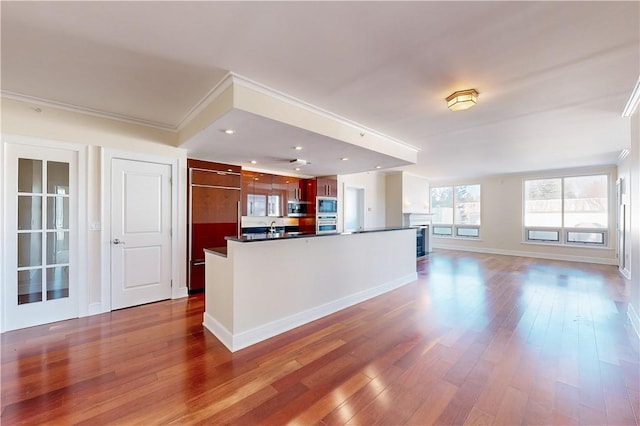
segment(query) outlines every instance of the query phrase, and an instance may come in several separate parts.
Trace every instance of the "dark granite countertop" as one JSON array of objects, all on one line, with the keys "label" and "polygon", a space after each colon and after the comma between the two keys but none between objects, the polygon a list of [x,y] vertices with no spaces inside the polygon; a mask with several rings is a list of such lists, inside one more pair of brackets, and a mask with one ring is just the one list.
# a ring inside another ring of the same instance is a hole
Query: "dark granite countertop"
[{"label": "dark granite countertop", "polygon": [[227,248],[225,245],[224,247],[220,247],[206,248],[203,250],[206,252],[223,257],[227,257]]},{"label": "dark granite countertop", "polygon": [[392,231],[408,229],[416,229],[411,227],[383,227],[381,228],[373,228],[360,231],[347,232],[325,233],[320,234],[312,233],[290,232],[271,233],[251,234],[247,234],[240,237],[231,236],[225,237],[226,240],[244,243],[249,242],[283,240],[299,238],[322,237],[328,237],[338,235],[344,235]]}]

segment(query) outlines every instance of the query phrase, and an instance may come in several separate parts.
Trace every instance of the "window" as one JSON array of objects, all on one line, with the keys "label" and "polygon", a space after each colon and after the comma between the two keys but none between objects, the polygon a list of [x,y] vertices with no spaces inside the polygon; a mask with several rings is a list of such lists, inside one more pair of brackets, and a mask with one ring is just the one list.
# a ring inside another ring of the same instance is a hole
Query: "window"
[{"label": "window", "polygon": [[533,241],[564,244],[591,245],[606,245],[608,233],[609,180],[607,175],[590,175],[584,176],[524,180],[524,233],[526,241]]},{"label": "window", "polygon": [[443,236],[467,238],[479,238],[480,232],[481,203],[480,198],[481,191],[479,183],[472,185],[467,185],[436,187],[431,189],[431,206],[433,215],[433,229],[432,234],[436,236]]}]

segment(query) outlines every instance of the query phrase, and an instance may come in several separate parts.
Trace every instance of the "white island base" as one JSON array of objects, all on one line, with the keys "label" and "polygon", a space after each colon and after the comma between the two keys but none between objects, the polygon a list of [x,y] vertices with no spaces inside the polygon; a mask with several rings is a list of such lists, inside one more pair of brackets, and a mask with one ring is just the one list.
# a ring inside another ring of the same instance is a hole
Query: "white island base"
[{"label": "white island base", "polygon": [[380,231],[367,231],[360,233],[246,241],[228,240],[227,256],[205,249],[206,271],[204,326],[216,336],[229,350],[233,352],[407,284],[417,279],[416,264],[416,229],[397,229]]}]

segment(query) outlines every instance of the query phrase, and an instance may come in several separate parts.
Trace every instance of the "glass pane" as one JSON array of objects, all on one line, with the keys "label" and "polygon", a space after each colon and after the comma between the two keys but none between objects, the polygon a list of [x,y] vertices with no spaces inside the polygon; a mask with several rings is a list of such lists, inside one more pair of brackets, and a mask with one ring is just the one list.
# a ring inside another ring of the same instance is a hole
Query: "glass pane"
[{"label": "glass pane", "polygon": [[525,211],[524,224],[528,227],[535,227],[539,226],[548,227],[558,227],[562,226],[562,190],[561,179],[555,178],[553,179],[547,179],[529,180],[525,181],[524,195]]},{"label": "glass pane", "polygon": [[476,184],[477,185],[464,185],[455,187],[455,223],[462,225],[480,225],[480,185]]},{"label": "glass pane", "polygon": [[42,210],[41,206],[42,198],[41,196],[18,196],[18,230],[25,230],[42,229]]},{"label": "glass pane", "polygon": [[457,228],[456,232],[457,236],[468,237],[478,237],[479,235],[479,229],[477,228]]},{"label": "glass pane", "polygon": [[47,193],[52,194],[69,194],[69,163],[53,162],[51,161],[47,163]]},{"label": "glass pane", "polygon": [[431,189],[431,212],[434,214],[433,219],[433,223],[449,224],[453,224],[453,187],[437,187]]},{"label": "glass pane", "polygon": [[604,244],[604,232],[567,232],[567,242],[574,243],[599,244]]},{"label": "glass pane", "polygon": [[47,240],[46,247],[46,257],[48,265],[69,263],[69,231],[60,231],[58,232],[48,232],[46,235]]},{"label": "glass pane", "polygon": [[543,241],[550,241],[559,242],[559,231],[544,231],[528,230],[528,240]]},{"label": "glass pane", "polygon": [[280,196],[278,195],[269,195],[268,198],[268,216],[279,216],[281,215],[280,210]]},{"label": "glass pane", "polygon": [[37,266],[42,264],[42,233],[22,233],[18,235],[18,267]]},{"label": "glass pane", "polygon": [[69,267],[67,266],[60,267],[46,268],[46,275],[47,300],[57,299],[69,297]]},{"label": "glass pane", "polygon": [[42,301],[42,269],[35,269],[37,270],[18,271],[18,304],[22,304]]},{"label": "glass pane", "polygon": [[444,227],[434,226],[433,230],[433,234],[436,235],[440,235],[451,236],[452,234],[452,227]]},{"label": "glass pane", "polygon": [[69,229],[69,197],[47,197],[47,229]]},{"label": "glass pane", "polygon": [[18,192],[29,193],[42,193],[42,161],[38,160],[26,159],[20,158],[18,166]]},{"label": "glass pane", "polygon": [[266,203],[266,196],[262,195],[249,194],[247,195],[248,205],[248,216],[267,216]]},{"label": "glass pane", "polygon": [[571,228],[580,228],[603,229],[608,227],[608,179],[607,175],[596,175],[594,176],[585,176],[565,178],[564,197],[564,226]]}]

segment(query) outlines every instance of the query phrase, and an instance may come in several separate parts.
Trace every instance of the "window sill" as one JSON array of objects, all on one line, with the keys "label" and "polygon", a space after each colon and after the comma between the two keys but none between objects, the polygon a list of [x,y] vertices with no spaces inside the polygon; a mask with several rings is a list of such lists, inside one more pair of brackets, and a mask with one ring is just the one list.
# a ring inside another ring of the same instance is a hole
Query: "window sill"
[{"label": "window sill", "polygon": [[481,242],[484,241],[480,238],[473,237],[447,236],[435,235],[431,235],[432,238],[446,240],[455,240],[470,241]]},{"label": "window sill", "polygon": [[545,246],[549,247],[550,246],[562,248],[569,248],[573,249],[576,248],[580,249],[599,250],[614,251],[615,249],[611,247],[598,245],[578,244],[565,244],[554,242],[541,242],[525,241],[521,241],[521,244],[526,245]]}]

